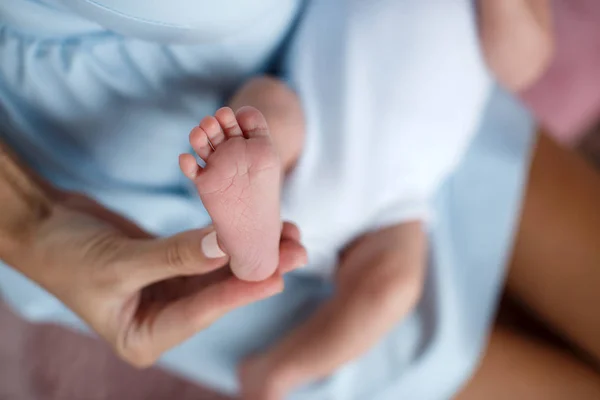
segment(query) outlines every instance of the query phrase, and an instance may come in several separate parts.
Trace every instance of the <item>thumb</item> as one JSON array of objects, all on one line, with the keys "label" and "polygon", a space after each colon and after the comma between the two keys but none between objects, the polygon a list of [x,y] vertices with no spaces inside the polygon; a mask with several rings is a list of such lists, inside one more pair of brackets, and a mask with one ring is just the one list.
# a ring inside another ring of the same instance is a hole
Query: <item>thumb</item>
[{"label": "thumb", "polygon": [[135,254],[131,260],[134,266],[130,270],[132,282],[139,288],[167,279],[179,276],[191,275],[208,273],[225,265],[228,261],[228,257],[219,247],[215,230],[212,226],[203,229],[187,231],[167,238],[139,240],[132,241],[133,251],[129,254]]}]

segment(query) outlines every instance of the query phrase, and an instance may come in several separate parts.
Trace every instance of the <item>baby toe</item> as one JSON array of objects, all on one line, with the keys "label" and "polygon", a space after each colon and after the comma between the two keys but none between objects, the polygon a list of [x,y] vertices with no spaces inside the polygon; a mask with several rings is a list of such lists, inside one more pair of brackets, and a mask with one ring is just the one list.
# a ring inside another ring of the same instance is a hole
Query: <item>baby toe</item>
[{"label": "baby toe", "polygon": [[209,143],[207,134],[198,126],[193,129],[190,134],[189,139],[190,144],[195,152],[205,161],[206,161],[211,154],[212,154],[213,150]]},{"label": "baby toe", "polygon": [[239,109],[236,114],[238,123],[246,138],[259,137],[269,137],[269,129],[266,120],[260,111],[253,107],[246,106]]},{"label": "baby toe", "polygon": [[213,151],[226,139],[223,131],[220,124],[215,117],[211,116],[207,116],[201,121],[199,125],[200,129],[204,131],[209,141],[209,145]]},{"label": "baby toe", "polygon": [[215,116],[225,134],[227,138],[237,137],[241,137],[243,134],[242,130],[239,125],[235,115],[232,109],[228,107],[224,107],[216,111]]},{"label": "baby toe", "polygon": [[192,180],[194,180],[198,175],[200,168],[197,163],[195,158],[190,154],[181,154],[179,157],[179,165],[181,170],[186,177]]}]

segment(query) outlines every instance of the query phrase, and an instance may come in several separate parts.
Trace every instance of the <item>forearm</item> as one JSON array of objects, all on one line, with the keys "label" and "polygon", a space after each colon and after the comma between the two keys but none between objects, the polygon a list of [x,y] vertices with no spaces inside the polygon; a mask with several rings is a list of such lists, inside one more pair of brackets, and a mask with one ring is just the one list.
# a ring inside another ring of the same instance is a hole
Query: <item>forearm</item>
[{"label": "forearm", "polygon": [[479,0],[479,15],[480,33],[484,56],[489,66],[500,81],[511,90],[516,91],[523,90],[536,81],[546,69],[553,56],[553,38],[550,0]]},{"label": "forearm", "polygon": [[339,297],[326,304],[306,323],[294,331],[280,343],[272,354],[274,369],[281,374],[278,378],[291,387],[327,376],[346,363],[358,358],[369,350],[407,314],[413,304],[406,303],[400,308],[392,309],[391,304],[401,304],[388,297],[387,304],[373,301],[383,296],[374,296],[357,293],[356,295]]},{"label": "forearm", "polygon": [[408,314],[420,297],[425,269],[425,239],[419,223],[400,226],[376,233],[368,239],[357,244],[341,264],[337,293],[331,300],[322,306],[312,318],[279,343],[271,354],[270,364],[282,374],[279,378],[292,386],[329,375],[342,365],[362,355],[370,349]]},{"label": "forearm", "polygon": [[24,250],[34,230],[51,212],[53,199],[58,193],[20,163],[4,143],[0,142],[0,259],[17,269],[20,269],[17,260],[19,252]]}]

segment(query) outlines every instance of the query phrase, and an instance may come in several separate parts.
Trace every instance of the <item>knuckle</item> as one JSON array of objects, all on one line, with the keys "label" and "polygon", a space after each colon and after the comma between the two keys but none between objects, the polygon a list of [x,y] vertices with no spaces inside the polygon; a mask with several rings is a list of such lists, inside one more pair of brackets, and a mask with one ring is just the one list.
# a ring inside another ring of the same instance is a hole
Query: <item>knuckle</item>
[{"label": "knuckle", "polygon": [[186,242],[179,240],[173,240],[166,248],[166,252],[165,256],[167,265],[174,269],[179,270],[184,269],[190,265],[195,258],[190,246],[188,246]]}]

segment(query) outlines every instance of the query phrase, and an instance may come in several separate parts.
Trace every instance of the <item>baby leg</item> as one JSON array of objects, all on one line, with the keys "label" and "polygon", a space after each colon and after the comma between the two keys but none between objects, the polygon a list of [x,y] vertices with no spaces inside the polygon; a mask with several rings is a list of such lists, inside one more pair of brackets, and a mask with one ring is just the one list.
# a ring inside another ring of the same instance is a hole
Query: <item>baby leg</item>
[{"label": "baby leg", "polygon": [[270,129],[272,139],[279,155],[284,174],[289,172],[299,157],[303,147],[305,132],[305,124],[304,117],[298,95],[281,81],[271,77],[264,76],[255,78],[246,83],[231,99],[230,104],[231,109],[237,110],[244,106],[251,106],[261,111],[265,118]]},{"label": "baby leg", "polygon": [[520,92],[528,88],[540,78],[552,61],[554,52],[553,33],[551,10],[552,6],[550,0],[511,0],[507,1],[487,0],[480,0],[478,4],[479,12],[480,40],[484,56],[488,65],[501,84],[514,93]]},{"label": "baby leg", "polygon": [[230,265],[233,272],[240,280],[257,281],[265,279],[275,272],[279,257],[278,250],[281,230],[280,209],[281,172],[290,169],[300,153],[303,135],[303,122],[301,109],[295,94],[281,82],[267,78],[257,78],[246,85],[233,98],[232,105],[239,110],[235,113],[228,106],[219,110],[212,116],[206,117],[190,134],[190,144],[207,165],[204,169],[199,168],[193,156],[188,154],[180,156],[180,166],[185,175],[195,182],[202,201],[213,221],[220,246],[231,258]]},{"label": "baby leg", "polygon": [[332,299],[326,303],[306,322],[265,353],[249,360],[241,367],[240,374],[243,399],[248,400],[276,400],[284,398],[286,393],[294,387],[326,376],[344,364],[358,357],[370,349],[412,309],[420,297],[425,269],[426,247],[426,238],[420,222],[412,222],[399,225],[365,235],[353,244],[344,252],[336,278],[337,290]]}]

